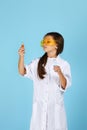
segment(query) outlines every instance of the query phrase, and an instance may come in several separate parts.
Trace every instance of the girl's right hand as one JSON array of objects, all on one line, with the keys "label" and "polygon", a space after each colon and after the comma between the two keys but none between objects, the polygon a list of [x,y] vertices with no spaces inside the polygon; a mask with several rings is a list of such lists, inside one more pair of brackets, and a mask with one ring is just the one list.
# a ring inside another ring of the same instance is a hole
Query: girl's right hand
[{"label": "girl's right hand", "polygon": [[24,56],[25,52],[25,49],[24,44],[22,44],[18,51],[18,52],[20,56]]}]

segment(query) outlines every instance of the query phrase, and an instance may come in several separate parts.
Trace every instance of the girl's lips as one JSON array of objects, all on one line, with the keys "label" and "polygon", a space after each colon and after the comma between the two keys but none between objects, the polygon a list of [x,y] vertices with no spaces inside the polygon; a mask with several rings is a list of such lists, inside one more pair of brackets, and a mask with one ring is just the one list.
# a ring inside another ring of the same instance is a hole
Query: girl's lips
[{"label": "girl's lips", "polygon": [[43,46],[43,48],[47,48],[47,46]]},{"label": "girl's lips", "polygon": [[44,50],[48,49],[46,48],[48,47],[43,47]]}]

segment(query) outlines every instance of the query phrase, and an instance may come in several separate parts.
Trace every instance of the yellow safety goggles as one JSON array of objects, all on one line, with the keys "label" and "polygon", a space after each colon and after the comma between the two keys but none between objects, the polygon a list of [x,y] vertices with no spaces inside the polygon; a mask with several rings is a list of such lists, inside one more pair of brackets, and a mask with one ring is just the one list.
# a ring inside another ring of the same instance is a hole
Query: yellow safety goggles
[{"label": "yellow safety goggles", "polygon": [[44,45],[49,46],[53,46],[57,44],[55,42],[50,40],[51,41],[46,41],[42,40],[40,43],[40,44],[43,48]]}]

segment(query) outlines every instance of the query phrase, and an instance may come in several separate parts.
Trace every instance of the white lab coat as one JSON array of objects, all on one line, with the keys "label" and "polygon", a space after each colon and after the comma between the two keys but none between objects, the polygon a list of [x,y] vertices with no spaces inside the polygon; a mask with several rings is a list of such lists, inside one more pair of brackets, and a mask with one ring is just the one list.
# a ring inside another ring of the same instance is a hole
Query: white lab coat
[{"label": "white lab coat", "polygon": [[62,71],[67,80],[67,84],[66,88],[68,88],[71,84],[71,76],[70,67],[69,63],[64,60],[59,56],[56,57],[58,58],[48,58],[47,63],[45,67],[47,74],[46,74],[44,79],[39,79],[38,75],[37,74],[37,67],[39,59],[39,58],[34,60],[28,65],[25,66],[27,71],[26,72],[25,76],[33,80],[34,87],[33,102],[32,116],[30,126],[30,130],[67,130],[67,124],[65,111],[64,107],[64,103],[63,94],[65,90],[63,90],[60,83],[58,74],[55,72],[54,72],[53,68],[54,64],[59,65]]}]

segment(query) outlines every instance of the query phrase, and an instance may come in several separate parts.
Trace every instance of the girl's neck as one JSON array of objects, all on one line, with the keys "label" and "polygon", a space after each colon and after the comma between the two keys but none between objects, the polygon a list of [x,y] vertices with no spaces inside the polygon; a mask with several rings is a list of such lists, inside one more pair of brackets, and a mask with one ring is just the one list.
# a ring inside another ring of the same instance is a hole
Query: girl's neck
[{"label": "girl's neck", "polygon": [[48,52],[47,54],[49,58],[56,58],[57,56],[56,57],[56,52],[52,51],[53,52]]}]

